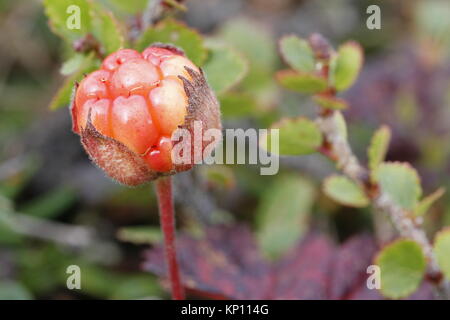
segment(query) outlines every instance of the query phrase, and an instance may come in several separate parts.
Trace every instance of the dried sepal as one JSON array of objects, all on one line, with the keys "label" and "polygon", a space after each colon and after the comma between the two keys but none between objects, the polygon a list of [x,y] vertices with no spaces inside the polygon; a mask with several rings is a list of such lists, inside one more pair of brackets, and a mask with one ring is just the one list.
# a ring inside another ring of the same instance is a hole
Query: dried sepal
[{"label": "dried sepal", "polygon": [[[193,136],[194,125],[195,121],[201,121],[203,131],[210,129],[216,129],[221,130],[220,109],[219,103],[215,95],[208,85],[202,69],[201,68],[199,73],[188,67],[185,67],[186,71],[190,74],[192,80],[189,80],[182,76],[178,76],[183,82],[185,91],[188,98],[188,110],[185,122],[181,127],[190,130]],[[203,149],[209,144],[207,141],[203,141],[202,137],[197,137],[196,135],[195,139],[202,139]]]},{"label": "dried sepal", "polygon": [[127,185],[136,186],[155,179],[158,177],[157,173],[150,170],[148,166],[141,157],[133,152],[120,142],[116,140],[103,135],[96,130],[89,117],[86,127],[81,132],[81,143],[92,161],[105,172],[109,176],[120,183]]}]

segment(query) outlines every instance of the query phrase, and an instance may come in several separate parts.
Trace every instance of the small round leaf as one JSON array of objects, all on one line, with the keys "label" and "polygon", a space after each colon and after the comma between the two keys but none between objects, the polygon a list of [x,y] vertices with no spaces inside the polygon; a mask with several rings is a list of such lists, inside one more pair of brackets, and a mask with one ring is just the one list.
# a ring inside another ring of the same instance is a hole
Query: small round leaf
[{"label": "small round leaf", "polygon": [[242,80],[246,75],[248,68],[247,62],[240,53],[230,47],[218,44],[209,44],[209,53],[208,58],[203,67],[209,84],[216,93],[220,94],[230,89]]},{"label": "small round leaf", "polygon": [[369,200],[364,191],[361,187],[347,177],[334,175],[327,178],[324,182],[323,189],[325,194],[337,202],[343,205],[355,207],[365,207],[369,205]]},{"label": "small round leaf", "polygon": [[311,48],[306,40],[301,39],[294,35],[289,35],[282,38],[279,43],[281,55],[284,60],[289,66],[298,71],[303,72],[310,72],[314,71],[315,63],[314,54]]},{"label": "small round leaf", "polygon": [[446,228],[438,233],[435,238],[434,245],[434,252],[436,256],[439,265],[446,278],[450,280],[450,228]]},{"label": "small round leaf", "polygon": [[[273,153],[283,155],[303,155],[313,153],[321,146],[323,137],[316,123],[306,118],[299,118],[295,119],[285,119],[273,125],[271,129],[279,129],[278,133],[279,141],[276,140],[276,131],[269,130],[269,134],[261,139],[261,146],[265,149]],[[279,149],[277,153],[276,143],[278,142]]]},{"label": "small round leaf", "polygon": [[160,22],[155,26],[146,30],[137,41],[136,48],[138,51],[142,51],[153,43],[157,42],[170,43],[182,49],[190,60],[197,66],[201,66],[207,57],[207,51],[203,43],[201,36],[194,30],[172,19],[168,19]]},{"label": "small round leaf", "polygon": [[56,1],[52,0],[44,0],[43,3],[46,14],[48,18],[50,27],[54,33],[59,35],[65,40],[70,43],[75,40],[79,39],[91,31],[91,17],[89,13],[92,5],[90,1],[86,0],[60,0]]},{"label": "small round leaf", "polygon": [[331,66],[331,74],[332,82],[337,91],[341,91],[345,90],[352,86],[356,80],[358,76],[363,63],[363,51],[361,47],[358,43],[354,42],[347,42],[340,47],[336,56],[332,59]]},{"label": "small round leaf", "polygon": [[98,5],[94,5],[91,11],[92,21],[92,31],[97,40],[101,43],[105,56],[123,47],[125,42],[124,28],[114,16],[111,12],[106,10]]},{"label": "small round leaf", "polygon": [[311,94],[318,93],[324,91],[327,87],[327,80],[325,77],[311,73],[302,73],[291,70],[283,70],[276,73],[276,77],[278,81],[282,86],[286,88],[297,92]]},{"label": "small round leaf", "polygon": [[373,178],[380,186],[381,190],[389,196],[391,200],[404,209],[413,210],[422,194],[422,191],[419,177],[415,169],[411,167],[408,163],[392,162],[386,162],[379,165],[373,173]]},{"label": "small round leaf", "polygon": [[419,286],[423,278],[426,268],[426,261],[422,249],[415,241],[409,240],[398,240],[384,247],[375,259],[375,263],[380,267],[381,275],[381,286],[380,290],[383,295],[389,298],[397,299],[406,297],[414,292]]}]

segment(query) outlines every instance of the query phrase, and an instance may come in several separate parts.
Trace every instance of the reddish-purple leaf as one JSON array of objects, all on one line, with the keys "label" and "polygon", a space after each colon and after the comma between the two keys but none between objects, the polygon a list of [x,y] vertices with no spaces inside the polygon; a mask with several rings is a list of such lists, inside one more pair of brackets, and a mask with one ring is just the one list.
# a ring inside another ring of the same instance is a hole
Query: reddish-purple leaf
[{"label": "reddish-purple leaf", "polygon": [[[226,227],[222,228],[215,227],[207,230],[205,239],[201,240],[184,235],[180,236],[177,243],[183,282],[187,288],[200,292],[204,292],[233,299],[259,299],[268,286],[270,279],[266,276],[269,272],[269,266],[262,258],[250,233],[245,227],[236,227],[230,228]],[[146,261],[143,269],[151,271],[160,276],[166,275],[162,247],[158,247],[146,253]]]},{"label": "reddish-purple leaf", "polygon": [[[384,299],[377,290],[368,289],[366,282],[370,274],[367,274],[367,267],[372,264],[377,247],[372,237],[366,234],[353,237],[340,246],[333,243],[327,236],[317,233],[308,235],[284,257],[275,263],[271,263],[263,259],[251,233],[245,226],[231,226],[227,227],[214,227],[207,229],[204,238],[196,238],[181,233],[177,243],[183,284],[191,295],[215,299],[361,299]],[[164,278],[166,274],[162,246],[158,246],[145,253],[144,270],[152,272]],[[424,283],[421,288],[409,299],[433,299],[431,287],[428,283]]]},{"label": "reddish-purple leaf", "polygon": [[353,290],[357,290],[361,283],[366,287],[365,283],[368,276],[366,272],[368,266],[372,264],[372,258],[376,252],[376,245],[372,238],[367,233],[359,236],[351,238],[338,248],[334,254],[333,265],[331,270],[330,287],[329,295],[331,299],[341,299],[347,297]]},{"label": "reddish-purple leaf", "polygon": [[303,242],[302,242],[275,267],[272,277],[275,281],[274,290],[268,298],[275,299],[327,299],[327,287],[329,280],[329,272],[334,246],[326,237],[316,234],[307,236]]}]

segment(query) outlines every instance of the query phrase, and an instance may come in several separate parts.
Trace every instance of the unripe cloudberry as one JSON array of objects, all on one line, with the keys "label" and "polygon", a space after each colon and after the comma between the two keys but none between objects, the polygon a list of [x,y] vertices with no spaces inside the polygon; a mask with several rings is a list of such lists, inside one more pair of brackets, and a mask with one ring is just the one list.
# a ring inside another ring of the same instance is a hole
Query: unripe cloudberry
[{"label": "unripe cloudberry", "polygon": [[[190,169],[194,162],[179,164],[172,161],[172,150],[176,143],[187,143],[187,141],[171,141],[172,134],[179,129],[186,129],[192,132],[193,121],[201,121],[203,130],[214,128],[221,129],[219,107],[216,97],[207,84],[202,71],[186,58],[182,51],[169,45],[154,44],[140,53],[131,49],[123,49],[109,55],[102,63],[101,68],[87,75],[76,87],[71,107],[73,127],[73,131],[80,135],[82,144],[92,160],[112,178],[126,185],[138,185],[162,176]],[[201,142],[203,150],[209,143]],[[194,139],[188,143],[194,147]]]}]

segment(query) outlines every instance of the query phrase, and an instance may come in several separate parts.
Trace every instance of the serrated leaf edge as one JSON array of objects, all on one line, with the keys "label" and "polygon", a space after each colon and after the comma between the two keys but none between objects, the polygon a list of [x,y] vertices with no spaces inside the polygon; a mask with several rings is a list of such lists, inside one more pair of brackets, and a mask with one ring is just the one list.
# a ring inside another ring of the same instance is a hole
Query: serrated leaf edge
[{"label": "serrated leaf edge", "polygon": [[360,186],[346,176],[337,174],[333,174],[325,178],[322,185],[322,190],[329,198],[338,203],[345,206],[357,208],[362,208],[366,207],[370,204],[370,200],[365,193],[363,189],[361,189],[365,201],[364,204],[356,205],[353,203],[348,202],[340,200],[337,199],[330,195],[326,190],[326,185],[331,179],[338,178],[345,178],[358,187],[361,188],[361,186]]},{"label": "serrated leaf edge", "polygon": [[[383,246],[375,256],[373,260],[375,265],[380,266],[379,261],[380,257],[383,253],[383,252],[386,248],[391,247],[397,244],[397,243],[406,241],[412,243],[420,248],[424,262],[425,268],[424,266],[423,271],[422,282],[425,275],[426,267],[426,258],[422,249],[419,244],[415,241],[409,238],[402,237],[395,240]],[[420,282],[417,287],[411,291],[406,291],[406,289],[404,293],[400,294],[397,296],[386,296],[384,292],[383,294],[383,290],[381,287],[379,290],[383,296],[384,296],[391,299],[398,299],[406,297],[411,294],[415,292],[415,290],[417,290],[420,285]],[[380,276],[383,277],[383,275]]]}]

